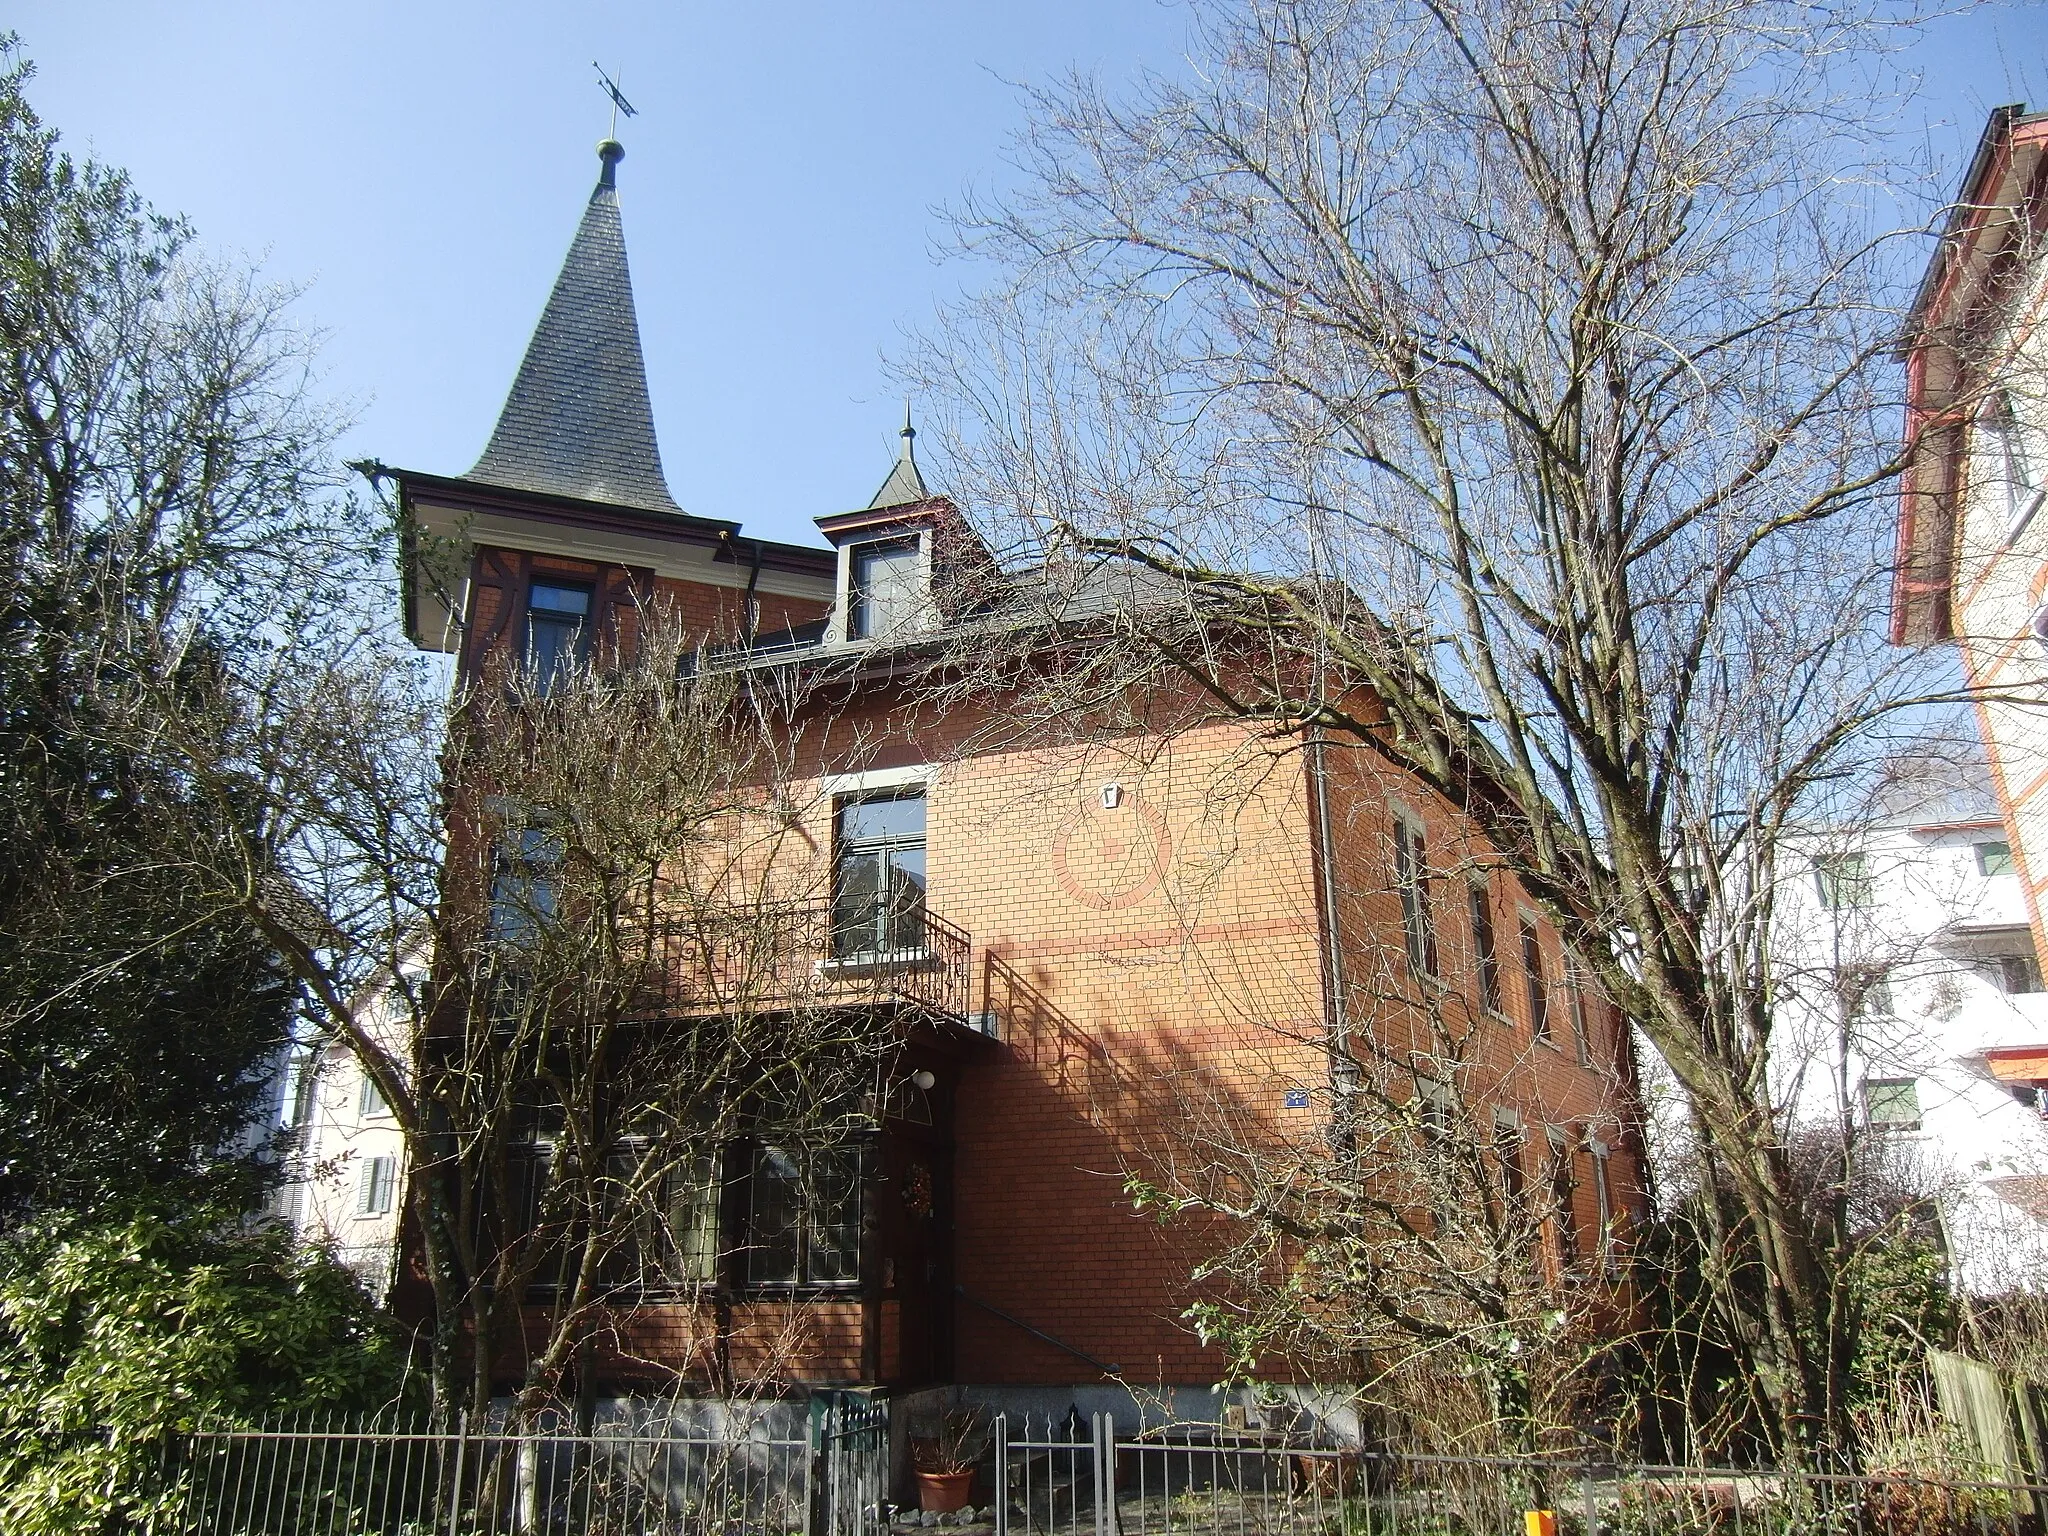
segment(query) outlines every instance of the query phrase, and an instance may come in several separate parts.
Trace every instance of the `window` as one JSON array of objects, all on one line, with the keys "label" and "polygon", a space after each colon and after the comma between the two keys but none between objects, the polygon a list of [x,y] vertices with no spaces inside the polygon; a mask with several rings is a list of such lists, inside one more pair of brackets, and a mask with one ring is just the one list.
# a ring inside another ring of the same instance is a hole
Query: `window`
[{"label": "window", "polygon": [[1566,982],[1568,990],[1569,1009],[1576,1059],[1581,1066],[1592,1066],[1588,994],[1591,984],[1584,968],[1575,957],[1568,955],[1566,965]]},{"label": "window", "polygon": [[764,1145],[755,1151],[750,1182],[748,1280],[757,1285],[844,1285],[859,1280],[860,1160],[857,1151],[845,1148],[807,1152]]},{"label": "window", "polygon": [[1864,1022],[1893,1016],[1894,1007],[1888,975],[1885,966],[1874,964],[1841,966],[1836,973],[1836,984],[1844,1018],[1853,1023]]},{"label": "window", "polygon": [[1973,850],[1979,875],[1987,877],[2009,875],[2014,872],[2014,863],[2010,843],[2002,841],[1988,841],[1975,844]]},{"label": "window", "polygon": [[1501,973],[1494,927],[1490,891],[1484,883],[1469,887],[1470,917],[1476,968],[1482,1007],[1495,1015],[1504,1012],[1501,988]]},{"label": "window", "polygon": [[1437,942],[1430,914],[1426,842],[1421,828],[1403,819],[1396,819],[1394,827],[1395,877],[1401,900],[1405,944],[1411,972],[1419,976],[1438,976]]},{"label": "window", "polygon": [[365,1071],[361,1077],[358,1107],[359,1117],[364,1119],[390,1116],[391,1110],[376,1081]]},{"label": "window", "polygon": [[2035,957],[2030,954],[2000,956],[1998,960],[2000,986],[2003,992],[2014,995],[2038,993],[2044,990],[2041,974]]},{"label": "window", "polygon": [[1546,1041],[1550,1039],[1550,1027],[1548,1010],[1548,988],[1539,933],[1534,923],[1524,918],[1520,925],[1520,935],[1529,1025],[1534,1039]]},{"label": "window", "polygon": [[357,1209],[358,1216],[371,1216],[388,1214],[392,1210],[395,1187],[396,1159],[390,1155],[365,1159],[359,1170]]},{"label": "window", "polygon": [[582,659],[589,624],[592,596],[588,588],[554,585],[536,581],[530,584],[526,620],[525,654],[527,663],[540,692],[547,693]]},{"label": "window", "polygon": [[1865,855],[1858,853],[1838,853],[1820,856],[1815,862],[1816,881],[1822,906],[1830,911],[1869,907],[1872,900],[1871,880]]},{"label": "window", "polygon": [[1556,1253],[1560,1269],[1574,1270],[1579,1264],[1579,1247],[1574,1211],[1575,1182],[1571,1140],[1563,1130],[1552,1127],[1547,1134],[1548,1145],[1551,1218]]},{"label": "window", "polygon": [[525,828],[509,835],[495,851],[488,927],[492,940],[515,945],[531,943],[556,916],[559,892],[560,839],[544,829]]},{"label": "window", "polygon": [[1905,1131],[1918,1129],[1920,1124],[1920,1109],[1917,1091],[1917,1080],[1910,1078],[1866,1079],[1863,1088],[1867,1119],[1871,1129],[1878,1130]]},{"label": "window", "polygon": [[1600,1268],[1603,1274],[1611,1272],[1613,1266],[1615,1217],[1610,1176],[1609,1147],[1596,1140],[1588,1143],[1593,1165],[1594,1187],[1598,1225],[1598,1254]]},{"label": "window", "polygon": [[304,1216],[306,1185],[304,1181],[295,1180],[278,1185],[272,1192],[269,1202],[270,1214],[279,1221],[292,1226],[297,1226]]},{"label": "window", "polygon": [[909,620],[917,610],[920,557],[916,538],[862,544],[853,548],[850,557],[847,638],[869,641],[886,637]]},{"label": "window", "polygon": [[1523,1134],[1519,1121],[1509,1111],[1496,1111],[1493,1142],[1503,1204],[1503,1221],[1512,1223],[1520,1214],[1524,1204],[1526,1175],[1523,1163]]},{"label": "window", "polygon": [[843,800],[837,810],[832,929],[834,957],[840,959],[912,955],[923,952],[926,884],[925,799],[921,790]]},{"label": "window", "polygon": [[1980,427],[1987,435],[1989,449],[1999,463],[1995,472],[2004,481],[2007,523],[2005,538],[2008,542],[2024,530],[2043,501],[2043,488],[2037,484],[2026,435],[2009,390],[2001,388],[1992,395],[1979,419]]},{"label": "window", "polygon": [[647,1166],[648,1144],[638,1141],[621,1147],[611,1156],[606,1201],[628,1206],[628,1216],[618,1246],[606,1265],[608,1283],[647,1292],[711,1283],[717,1276],[722,1185],[719,1157],[709,1149],[682,1157],[660,1174]]},{"label": "window", "polygon": [[1453,1149],[1453,1111],[1450,1091],[1443,1083],[1424,1080],[1418,1086],[1418,1118],[1425,1147],[1434,1155],[1448,1157]]},{"label": "window", "polygon": [[663,1201],[670,1252],[670,1272],[679,1279],[694,1283],[707,1283],[716,1277],[722,1184],[718,1176],[718,1158],[707,1152],[685,1167],[672,1170],[664,1180]]},{"label": "window", "polygon": [[1457,1170],[1454,1111],[1451,1091],[1444,1083],[1424,1080],[1418,1083],[1418,1114],[1432,1214],[1440,1230],[1454,1222],[1458,1204],[1455,1185]]},{"label": "window", "polygon": [[281,1128],[290,1129],[305,1123],[311,1114],[313,1093],[317,1082],[318,1053],[311,1048],[303,1045],[293,1045],[287,1058],[281,1094],[280,1121]]}]

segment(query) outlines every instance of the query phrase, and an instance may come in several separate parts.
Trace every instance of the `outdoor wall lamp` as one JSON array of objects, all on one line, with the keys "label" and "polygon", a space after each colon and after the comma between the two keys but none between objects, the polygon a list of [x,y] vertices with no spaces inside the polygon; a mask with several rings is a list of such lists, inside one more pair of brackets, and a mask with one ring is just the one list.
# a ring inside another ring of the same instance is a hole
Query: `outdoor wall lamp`
[{"label": "outdoor wall lamp", "polygon": [[911,1081],[915,1087],[922,1091],[928,1091],[935,1086],[936,1079],[934,1074],[928,1069],[919,1069],[912,1074]]}]

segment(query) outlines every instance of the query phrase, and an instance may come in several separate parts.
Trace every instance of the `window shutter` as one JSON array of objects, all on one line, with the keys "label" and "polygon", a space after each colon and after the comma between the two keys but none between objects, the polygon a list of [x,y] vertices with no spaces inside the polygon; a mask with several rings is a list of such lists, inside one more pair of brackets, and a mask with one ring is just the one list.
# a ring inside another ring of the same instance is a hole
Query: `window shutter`
[{"label": "window shutter", "polygon": [[364,1162],[359,1180],[357,1215],[380,1215],[390,1212],[395,1186],[395,1157],[372,1157]]}]

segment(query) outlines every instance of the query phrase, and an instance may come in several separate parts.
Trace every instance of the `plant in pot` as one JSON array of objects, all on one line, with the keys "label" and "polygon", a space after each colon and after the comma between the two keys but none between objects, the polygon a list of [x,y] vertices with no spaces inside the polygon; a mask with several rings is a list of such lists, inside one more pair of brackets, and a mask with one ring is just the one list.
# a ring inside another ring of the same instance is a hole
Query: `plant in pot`
[{"label": "plant in pot", "polygon": [[986,1419],[978,1410],[952,1410],[921,1427],[928,1433],[913,1433],[910,1443],[921,1511],[949,1514],[967,1507],[971,1502],[975,1470],[986,1448]]}]

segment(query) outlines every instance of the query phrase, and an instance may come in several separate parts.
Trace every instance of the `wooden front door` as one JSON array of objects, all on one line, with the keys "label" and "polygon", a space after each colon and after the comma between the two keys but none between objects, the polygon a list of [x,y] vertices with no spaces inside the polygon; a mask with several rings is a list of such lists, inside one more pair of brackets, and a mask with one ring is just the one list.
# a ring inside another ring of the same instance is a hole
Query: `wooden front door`
[{"label": "wooden front door", "polygon": [[928,1125],[909,1115],[886,1119],[881,1139],[881,1178],[878,1189],[878,1226],[882,1244],[882,1297],[896,1348],[884,1352],[884,1372],[895,1384],[914,1385],[950,1381],[952,1372],[950,1329],[952,1277],[951,1165],[949,1128],[940,1112],[943,1086],[923,1094],[931,1112]]}]

